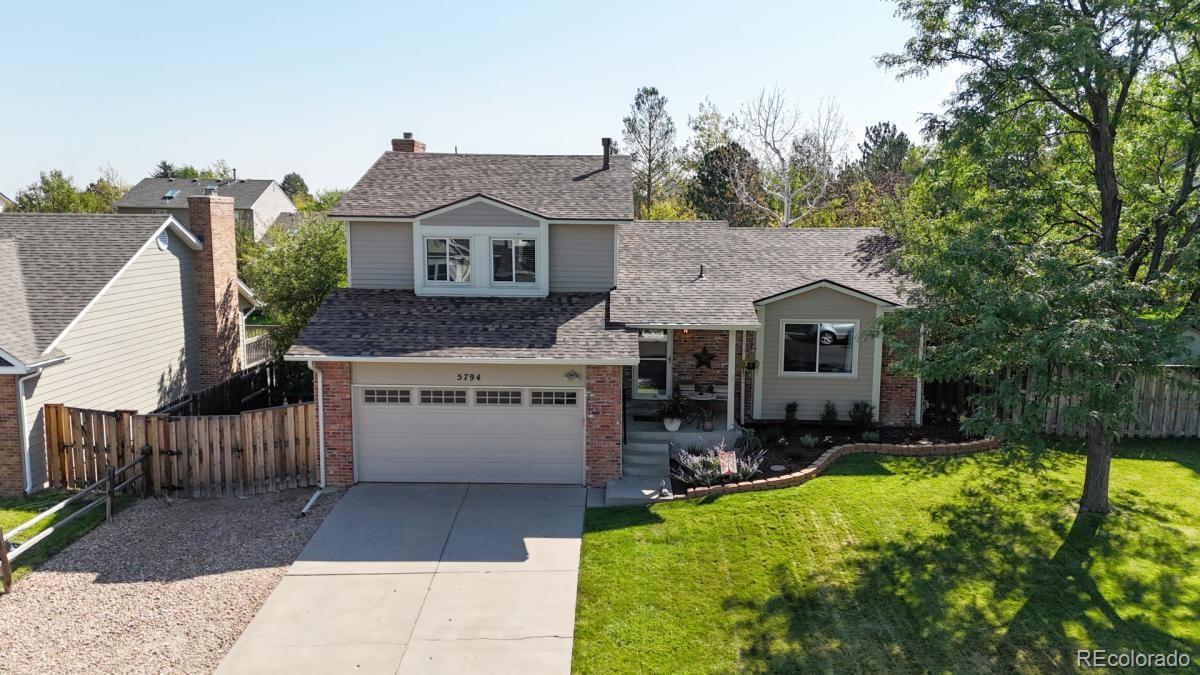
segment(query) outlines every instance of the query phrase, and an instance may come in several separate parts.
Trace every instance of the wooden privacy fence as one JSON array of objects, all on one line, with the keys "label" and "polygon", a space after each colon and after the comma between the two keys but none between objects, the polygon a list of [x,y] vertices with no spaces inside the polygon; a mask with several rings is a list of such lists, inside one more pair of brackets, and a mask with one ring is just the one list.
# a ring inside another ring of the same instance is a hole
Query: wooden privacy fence
[{"label": "wooden privacy fence", "polygon": [[312,402],[250,411],[237,415],[178,416],[136,414],[128,411],[108,412],[66,407],[59,404],[47,404],[44,411],[50,481],[54,487],[81,488],[102,478],[109,466],[122,466],[140,454],[148,455],[147,470],[153,495],[207,497],[255,494],[319,484],[319,470],[316,411]]},{"label": "wooden privacy fence", "polygon": [[[1200,370],[1186,367],[1165,367],[1161,375],[1138,377],[1134,384],[1137,408],[1135,417],[1119,431],[1123,437],[1187,437],[1200,438]],[[947,382],[924,382],[926,420],[933,422],[940,420],[952,423],[969,412],[969,400],[972,395],[985,390],[987,386],[963,380]],[[1071,423],[1065,411],[1078,402],[1064,396],[1052,398],[1047,410],[1044,429],[1047,434],[1076,436],[1085,434],[1086,430]],[[1057,377],[1070,377],[1070,368],[1059,368]]]}]

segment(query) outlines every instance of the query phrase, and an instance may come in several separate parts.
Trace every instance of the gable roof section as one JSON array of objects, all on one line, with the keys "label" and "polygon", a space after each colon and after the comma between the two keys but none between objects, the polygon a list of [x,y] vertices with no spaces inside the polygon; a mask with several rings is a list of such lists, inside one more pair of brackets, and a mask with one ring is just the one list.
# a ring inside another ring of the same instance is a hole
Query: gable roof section
[{"label": "gable roof section", "polygon": [[892,305],[903,305],[897,278],[883,267],[883,258],[892,247],[892,241],[876,228],[731,228],[723,221],[676,222],[638,221],[621,226],[619,280],[612,297],[612,321],[635,325],[651,325],[757,327],[756,302],[822,282],[828,282]]},{"label": "gable roof section", "polygon": [[550,220],[631,220],[633,216],[631,162],[629,156],[611,156],[609,170],[602,169],[602,157],[597,155],[480,155],[400,152],[388,151],[383,154],[329,213],[337,218],[372,217],[409,219],[481,195]]},{"label": "gable roof section", "polygon": [[768,304],[821,288],[827,288],[865,301],[884,306],[897,306],[898,303],[883,299],[873,295],[855,290],[844,285],[824,278],[793,289],[780,292],[757,300],[754,304],[759,305]]},{"label": "gable roof section", "polygon": [[[228,179],[224,180],[176,178],[144,178],[126,193],[116,204],[117,208],[162,208],[167,209],[188,208],[187,197],[203,195],[207,186],[217,185],[217,195],[234,197],[234,209],[251,209],[254,204],[270,187],[275,181],[267,179]],[[172,190],[180,190],[179,194],[170,199],[165,198],[166,193]]]},{"label": "gable roof section", "polygon": [[64,332],[131,262],[147,243],[163,229],[170,227],[194,249],[200,247],[200,242],[171,216],[132,214],[72,214],[0,213],[0,307],[4,307],[4,317],[0,324],[0,349],[29,367],[56,355],[52,348]]},{"label": "gable roof section", "polygon": [[338,289],[331,292],[287,354],[287,360],[339,360],[442,361],[462,359],[512,363],[554,361],[633,364],[638,358],[637,334],[609,326],[606,320],[607,298],[604,293],[555,293],[540,298],[488,297],[417,297],[412,291],[393,289]]}]

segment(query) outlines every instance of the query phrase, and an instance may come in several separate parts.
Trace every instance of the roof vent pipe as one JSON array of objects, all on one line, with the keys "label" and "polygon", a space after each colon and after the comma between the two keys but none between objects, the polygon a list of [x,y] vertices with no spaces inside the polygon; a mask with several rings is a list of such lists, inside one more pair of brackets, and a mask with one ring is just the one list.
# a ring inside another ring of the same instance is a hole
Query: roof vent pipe
[{"label": "roof vent pipe", "polygon": [[610,159],[612,139],[607,137],[602,138],[603,156],[603,169],[606,170],[610,168]]}]

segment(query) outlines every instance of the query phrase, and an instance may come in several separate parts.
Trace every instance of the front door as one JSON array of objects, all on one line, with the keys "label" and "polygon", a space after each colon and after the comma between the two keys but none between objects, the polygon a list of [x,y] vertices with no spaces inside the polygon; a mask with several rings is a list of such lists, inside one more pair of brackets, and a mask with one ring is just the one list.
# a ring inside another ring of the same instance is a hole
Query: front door
[{"label": "front door", "polygon": [[670,393],[671,371],[671,331],[645,329],[639,332],[639,361],[634,370],[634,399],[659,399],[667,397]]}]

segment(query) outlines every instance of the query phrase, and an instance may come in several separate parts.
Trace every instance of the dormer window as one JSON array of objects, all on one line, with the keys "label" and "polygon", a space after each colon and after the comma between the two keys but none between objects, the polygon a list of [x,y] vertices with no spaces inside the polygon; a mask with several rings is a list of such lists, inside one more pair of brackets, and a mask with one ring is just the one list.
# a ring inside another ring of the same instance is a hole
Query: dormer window
[{"label": "dormer window", "polygon": [[494,238],[491,240],[492,252],[492,270],[493,282],[500,283],[536,283],[536,239]]},{"label": "dormer window", "polygon": [[470,283],[471,240],[467,238],[425,238],[427,271],[426,280],[431,282]]}]

